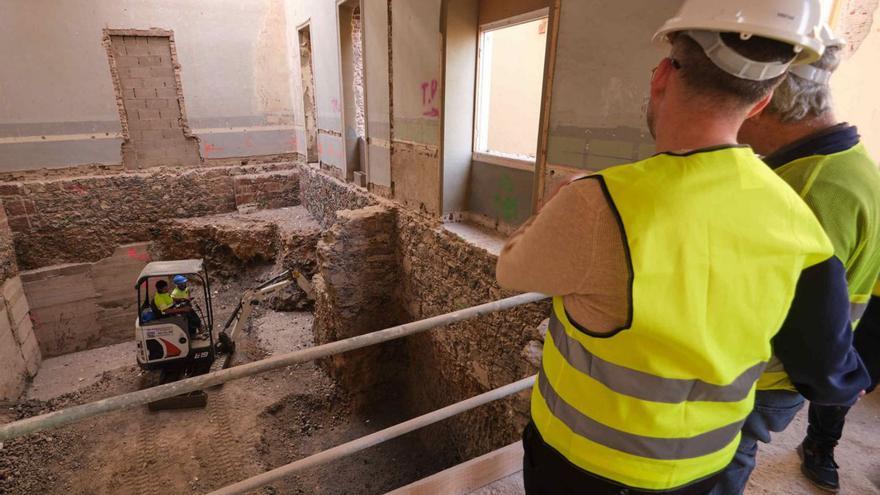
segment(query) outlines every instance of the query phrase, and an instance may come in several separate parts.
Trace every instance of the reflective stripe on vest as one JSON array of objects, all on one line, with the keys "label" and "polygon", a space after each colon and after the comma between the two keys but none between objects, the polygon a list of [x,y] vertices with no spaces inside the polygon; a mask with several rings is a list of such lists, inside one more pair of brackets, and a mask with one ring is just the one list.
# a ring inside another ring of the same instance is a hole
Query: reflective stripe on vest
[{"label": "reflective stripe on vest", "polygon": [[679,488],[719,472],[730,463],[739,442],[740,428],[753,407],[755,382],[771,355],[770,341],[783,322],[802,270],[831,257],[832,247],[813,214],[794,192],[747,148],[729,148],[684,156],[660,155],[638,163],[608,169],[586,180],[598,180],[618,215],[631,265],[631,317],[625,329],[605,338],[598,337],[569,320],[562,297],[556,297],[545,342],[540,375],[532,392],[532,418],[544,441],[580,469],[631,487],[657,491]]},{"label": "reflective stripe on vest", "polygon": [[737,421],[717,429],[693,437],[683,438],[659,438],[632,434],[611,428],[588,417],[564,401],[551,386],[544,372],[538,376],[537,386],[548,407],[555,416],[574,432],[604,446],[623,452],[647,458],[662,460],[673,460],[694,458],[715,453],[719,446],[727,445],[736,439],[741,430],[744,420]]},{"label": "reflective stripe on vest", "polygon": [[589,375],[613,391],[633,397],[654,402],[677,403],[689,401],[737,402],[747,398],[756,380],[762,373],[767,363],[761,362],[746,370],[730,384],[723,386],[708,383],[698,379],[676,379],[664,378],[616,365],[595,356],[575,339],[568,336],[562,324],[554,313],[549,320],[549,332],[557,349],[571,366],[585,374]]}]

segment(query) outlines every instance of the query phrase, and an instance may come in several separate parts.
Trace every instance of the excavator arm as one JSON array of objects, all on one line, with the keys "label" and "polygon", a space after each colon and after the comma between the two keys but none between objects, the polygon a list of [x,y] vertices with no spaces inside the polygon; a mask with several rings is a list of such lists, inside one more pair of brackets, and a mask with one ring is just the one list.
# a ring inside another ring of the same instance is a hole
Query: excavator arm
[{"label": "excavator arm", "polygon": [[246,290],[242,296],[237,306],[229,318],[220,334],[220,342],[224,345],[233,341],[234,336],[238,334],[246,324],[255,306],[259,305],[264,299],[295,283],[304,291],[309,299],[314,299],[314,295],[312,285],[303,275],[296,271],[287,270],[281,274],[270,279],[253,288]]}]

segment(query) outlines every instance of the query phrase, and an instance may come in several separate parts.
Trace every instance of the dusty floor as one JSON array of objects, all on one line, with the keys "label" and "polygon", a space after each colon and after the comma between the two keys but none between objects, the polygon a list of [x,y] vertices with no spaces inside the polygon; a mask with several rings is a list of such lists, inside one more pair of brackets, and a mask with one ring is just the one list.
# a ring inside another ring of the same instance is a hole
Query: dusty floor
[{"label": "dusty floor", "polygon": [[[848,417],[843,441],[836,451],[836,460],[841,467],[841,495],[880,495],[880,406],[880,393],[875,393],[865,398],[853,409]],[[790,427],[783,433],[774,437],[770,445],[761,445],[757,467],[751,478],[745,495],[820,495],[829,493],[813,487],[800,473],[800,462],[794,448],[802,441],[807,425],[806,408],[804,408]],[[524,493],[521,472],[473,492],[473,495],[520,495]]]},{"label": "dusty floor", "polygon": [[[58,429],[6,442],[0,449],[0,493],[12,495],[55,494],[193,494],[204,493],[401,421],[403,408],[392,400],[379,401],[368,414],[352,411],[352,399],[317,366],[309,363],[226,384],[222,388],[209,390],[208,408],[202,410],[149,412],[145,407],[110,414]],[[24,401],[0,410],[1,423],[134,390],[151,383],[152,378],[131,364],[135,358],[125,344],[49,360]],[[309,494],[380,494],[448,467],[441,458],[424,449],[414,437],[404,437],[345,459],[310,471],[263,489],[260,493]],[[256,311],[249,333],[238,338],[237,362],[246,362],[312,345],[312,314],[308,312],[277,312],[265,309]],[[232,309],[241,284],[227,282],[214,285],[220,294],[215,303],[220,323]],[[59,396],[58,391],[77,390]]]}]

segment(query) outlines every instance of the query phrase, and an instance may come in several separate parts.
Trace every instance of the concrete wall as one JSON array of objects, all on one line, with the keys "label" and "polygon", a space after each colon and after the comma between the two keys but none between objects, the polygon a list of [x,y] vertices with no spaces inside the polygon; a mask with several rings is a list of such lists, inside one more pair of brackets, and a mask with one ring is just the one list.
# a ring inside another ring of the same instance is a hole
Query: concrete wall
[{"label": "concrete wall", "polygon": [[363,0],[362,9],[365,21],[365,57],[368,147],[368,160],[367,167],[368,181],[374,191],[387,197],[391,196],[391,157],[390,72],[388,0]]},{"label": "concrete wall", "polygon": [[34,322],[33,330],[43,356],[50,357],[132,340],[133,322],[137,315],[137,303],[134,283],[143,267],[150,261],[149,242],[118,247],[111,257],[92,263],[80,263],[49,267],[23,272],[21,276],[25,292],[31,304],[31,312]]},{"label": "concrete wall", "polygon": [[471,167],[474,131],[473,127],[476,83],[476,62],[478,46],[478,26],[479,0],[450,0],[445,2],[444,73],[443,96],[444,105],[443,120],[443,215],[464,211],[467,207],[467,196]]},{"label": "concrete wall", "polygon": [[547,161],[549,165],[588,170],[599,170],[608,166],[627,162],[653,154],[653,144],[645,122],[643,107],[649,91],[650,70],[665,54],[664,50],[651,44],[651,36],[665,19],[673,15],[681,0],[664,0],[653,2],[649,10],[640,2],[613,2],[563,0],[561,7],[550,115]]},{"label": "concrete wall", "polygon": [[67,1],[35,0],[26,2],[3,2],[0,6],[0,45],[20,48],[0,52],[2,99],[0,103],[0,170],[16,170],[90,163],[120,163],[120,121],[106,52],[102,44],[102,29],[147,29],[156,27],[174,31],[188,122],[202,143],[202,156],[208,158],[294,152],[295,146],[290,69],[293,62],[288,36],[283,0],[269,0],[200,2],[113,0],[73,0]]},{"label": "concrete wall", "polygon": [[29,378],[33,377],[38,371],[42,358],[33,329],[29,303],[23,288],[12,246],[12,235],[3,206],[0,203],[0,400],[9,400],[17,398],[23,390]]},{"label": "concrete wall", "polygon": [[99,175],[33,179],[0,184],[0,198],[9,205],[16,205],[14,211],[10,208],[9,222],[13,232],[18,260],[22,267],[30,269],[62,263],[92,262],[112,255],[115,246],[131,242],[153,240],[159,222],[169,218],[202,216],[233,211],[242,203],[261,203],[268,206],[291,206],[297,204],[298,177],[296,173],[278,173],[292,170],[296,164],[288,163],[179,169],[163,168],[142,172],[111,173]]},{"label": "concrete wall", "polygon": [[423,0],[418,2],[392,2],[392,70],[393,106],[392,181],[395,198],[411,208],[439,215],[442,210],[441,199],[442,177],[440,166],[439,144],[441,140],[442,86],[441,67],[442,63],[441,0]]},{"label": "concrete wall", "polygon": [[474,160],[471,172],[470,186],[468,192],[468,211],[481,217],[486,222],[502,231],[508,231],[512,227],[516,227],[525,222],[531,215],[534,172],[520,169],[492,164]]}]

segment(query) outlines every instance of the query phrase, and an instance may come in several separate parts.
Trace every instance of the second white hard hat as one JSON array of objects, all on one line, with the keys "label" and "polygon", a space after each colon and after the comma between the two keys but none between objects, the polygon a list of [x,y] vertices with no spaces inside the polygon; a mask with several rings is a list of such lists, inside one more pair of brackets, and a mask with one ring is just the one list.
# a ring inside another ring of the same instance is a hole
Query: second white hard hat
[{"label": "second white hard hat", "polygon": [[[826,85],[829,83],[832,73],[831,71],[817,67],[813,65],[799,65],[790,68],[791,74],[803,79],[822,85]],[[842,37],[836,35],[828,25],[824,25],[821,32],[821,37],[826,48],[830,48],[834,47],[841,48],[846,46],[846,40]]]},{"label": "second white hard hat", "polygon": [[670,34],[685,31],[700,44],[713,62],[725,71],[742,78],[756,80],[766,80],[783,74],[788,67],[788,63],[768,63],[749,60],[724,44],[719,33],[728,32],[738,33],[745,39],[754,35],[793,45],[792,64],[809,64],[819,59],[824,51],[824,45],[820,35],[822,25],[820,0],[728,0],[721,2],[714,0],[685,0],[677,15],[669,19],[654,35],[655,41],[667,39]]}]

